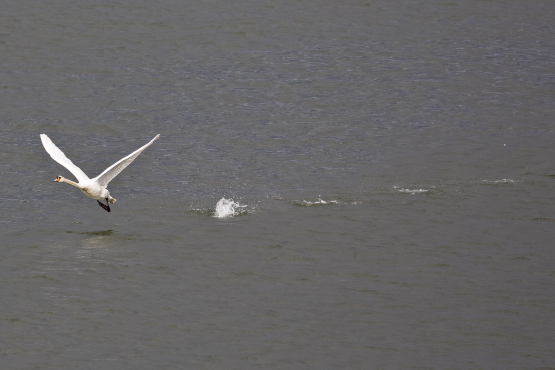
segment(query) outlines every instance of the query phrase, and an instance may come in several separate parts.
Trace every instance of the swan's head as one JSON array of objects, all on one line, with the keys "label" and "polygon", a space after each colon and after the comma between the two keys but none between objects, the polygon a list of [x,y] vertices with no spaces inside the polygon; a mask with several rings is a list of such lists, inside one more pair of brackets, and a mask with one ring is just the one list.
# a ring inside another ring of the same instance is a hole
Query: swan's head
[{"label": "swan's head", "polygon": [[60,182],[62,178],[63,177],[59,176],[54,180],[56,182]]}]

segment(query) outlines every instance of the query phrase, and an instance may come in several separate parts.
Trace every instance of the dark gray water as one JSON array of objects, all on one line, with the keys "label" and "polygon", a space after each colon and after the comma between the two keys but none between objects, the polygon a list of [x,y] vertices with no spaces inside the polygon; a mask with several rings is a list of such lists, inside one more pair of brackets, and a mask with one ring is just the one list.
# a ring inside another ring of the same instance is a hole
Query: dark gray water
[{"label": "dark gray water", "polygon": [[[3,3],[0,13],[0,238],[0,368],[6,369],[555,369],[555,111],[555,2],[551,1],[232,1],[24,1]],[[110,193],[118,200],[109,214],[73,187],[51,181],[57,176],[73,176],[49,157],[38,138],[44,132],[91,178],[159,133],[161,137],[109,185]],[[226,217],[217,217],[216,205],[222,199],[233,199]]]}]

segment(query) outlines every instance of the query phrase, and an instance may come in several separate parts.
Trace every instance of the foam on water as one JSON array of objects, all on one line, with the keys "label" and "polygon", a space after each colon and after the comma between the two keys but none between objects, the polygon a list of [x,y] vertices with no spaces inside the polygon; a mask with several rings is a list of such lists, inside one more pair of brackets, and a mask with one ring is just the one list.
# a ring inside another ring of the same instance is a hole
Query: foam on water
[{"label": "foam on water", "polygon": [[242,205],[232,199],[228,199],[222,198],[217,202],[214,212],[214,217],[222,218],[231,217],[237,216],[242,214],[246,211],[243,210],[248,206]]},{"label": "foam on water", "polygon": [[513,184],[518,182],[517,180],[507,179],[502,179],[498,180],[482,180],[483,183],[488,184]]},{"label": "foam on water", "polygon": [[401,188],[397,186],[392,187],[399,192],[401,193],[405,193],[413,195],[418,194],[425,194],[430,193],[433,191],[430,189],[415,189]]},{"label": "foam on water", "polygon": [[303,204],[307,206],[318,205],[335,204],[338,202],[334,200],[326,201],[320,198],[314,202],[303,200]]},{"label": "foam on water", "polygon": [[338,204],[338,200],[332,200],[326,201],[322,199],[319,197],[317,200],[313,201],[306,200],[298,201],[293,201],[292,203],[299,206],[309,207],[314,206],[321,205]]}]

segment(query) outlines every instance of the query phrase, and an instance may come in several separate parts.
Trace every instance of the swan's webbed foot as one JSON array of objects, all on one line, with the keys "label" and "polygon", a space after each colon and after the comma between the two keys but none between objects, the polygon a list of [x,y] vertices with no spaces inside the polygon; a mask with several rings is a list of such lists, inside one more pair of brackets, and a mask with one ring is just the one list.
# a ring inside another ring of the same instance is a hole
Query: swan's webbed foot
[{"label": "swan's webbed foot", "polygon": [[110,212],[111,211],[109,206],[108,203],[106,205],[97,200],[97,201],[99,205],[100,206],[108,212]]}]

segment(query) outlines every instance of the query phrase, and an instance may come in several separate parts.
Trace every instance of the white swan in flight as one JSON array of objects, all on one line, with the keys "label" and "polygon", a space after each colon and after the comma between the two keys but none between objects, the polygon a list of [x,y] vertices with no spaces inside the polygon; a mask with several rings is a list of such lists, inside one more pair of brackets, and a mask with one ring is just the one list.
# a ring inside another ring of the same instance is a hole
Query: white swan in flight
[{"label": "white swan in flight", "polygon": [[[59,175],[54,181],[59,182],[64,182],[80,189],[86,195],[90,198],[97,200],[100,206],[108,212],[110,212],[109,203],[115,203],[116,199],[112,198],[107,188],[108,183],[120,173],[124,169],[160,136],[159,134],[148,143],[109,167],[97,177],[91,179],[64,154],[51,140],[46,134],[40,134],[41,140],[45,149],[52,158],[71,172],[77,178],[78,184]],[[102,203],[106,200],[106,204]]]}]

